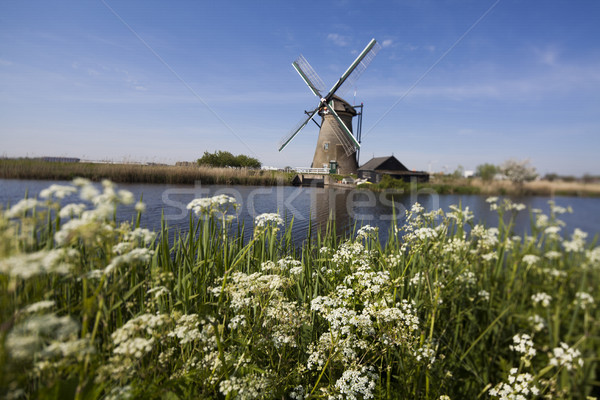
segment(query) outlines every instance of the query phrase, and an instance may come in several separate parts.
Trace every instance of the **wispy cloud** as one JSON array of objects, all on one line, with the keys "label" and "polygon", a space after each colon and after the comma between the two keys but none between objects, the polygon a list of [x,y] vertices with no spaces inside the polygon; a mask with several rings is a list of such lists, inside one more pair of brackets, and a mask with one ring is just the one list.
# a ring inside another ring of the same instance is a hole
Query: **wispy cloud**
[{"label": "wispy cloud", "polygon": [[388,39],[384,40],[381,44],[383,48],[389,47],[393,44],[393,40],[391,39]]},{"label": "wispy cloud", "polygon": [[345,36],[335,33],[332,33],[328,34],[327,39],[336,45],[341,47],[345,47],[349,45],[349,38]]},{"label": "wispy cloud", "polygon": [[7,60],[1,59],[0,60],[0,66],[12,66],[13,64],[13,62]]},{"label": "wispy cloud", "polygon": [[543,64],[553,66],[557,65],[558,60],[560,53],[557,48],[553,46],[550,46],[543,49],[538,48],[534,48],[534,53],[538,60],[540,62]]}]

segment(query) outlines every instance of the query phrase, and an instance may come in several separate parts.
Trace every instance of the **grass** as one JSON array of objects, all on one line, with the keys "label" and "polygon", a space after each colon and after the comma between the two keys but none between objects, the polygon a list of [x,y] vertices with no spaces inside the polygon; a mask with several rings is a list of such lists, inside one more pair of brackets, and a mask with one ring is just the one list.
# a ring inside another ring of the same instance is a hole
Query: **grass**
[{"label": "grass", "polygon": [[36,159],[0,159],[0,178],[9,179],[69,180],[79,177],[85,178],[95,181],[106,179],[119,183],[147,183],[170,184],[193,184],[199,181],[205,184],[272,185],[279,184],[290,184],[292,178],[291,174],[282,173],[274,171],[266,171],[249,169],[217,168],[202,166],[185,166],[118,164],[74,163],[48,162]]},{"label": "grass", "polygon": [[[568,210],[552,205],[550,215],[532,212],[532,236],[519,237],[513,230],[514,219],[523,207],[507,200],[489,203],[499,214],[497,229],[473,224],[473,214],[454,205],[447,214],[439,210],[427,212],[416,204],[407,214],[404,226],[392,226],[387,244],[379,242],[377,229],[367,226],[339,238],[332,223],[323,230],[307,230],[307,239],[298,247],[291,242],[292,220],[285,225],[277,214],[263,214],[256,221],[252,237],[245,237],[241,226],[234,235],[225,234],[236,222],[229,217],[236,205],[227,195],[192,201],[188,234],[177,234],[171,243],[166,225],[156,234],[139,227],[141,204],[129,224],[115,224],[114,208],[133,199],[106,181],[101,193],[84,180],[76,180],[73,187],[53,186],[38,200],[23,200],[0,214],[0,393],[7,398],[90,399],[137,398],[294,398],[401,399],[552,398],[581,399],[598,394],[599,314],[595,296],[600,279],[600,248],[587,241],[585,233],[578,230],[570,237],[562,237],[560,215]],[[56,200],[75,190],[96,206],[88,209],[58,205]]]},{"label": "grass", "polygon": [[[558,195],[565,196],[596,197],[600,196],[600,184],[596,183],[554,181],[542,180],[526,182],[522,185],[516,185],[509,181],[485,181],[479,178],[456,178],[433,175],[430,182],[416,184],[417,190],[426,188],[434,190],[438,194],[468,194],[521,196],[523,195],[554,196]],[[374,184],[364,184],[359,187],[378,191],[383,190],[401,190],[408,192],[413,184],[384,176],[381,182]]]}]

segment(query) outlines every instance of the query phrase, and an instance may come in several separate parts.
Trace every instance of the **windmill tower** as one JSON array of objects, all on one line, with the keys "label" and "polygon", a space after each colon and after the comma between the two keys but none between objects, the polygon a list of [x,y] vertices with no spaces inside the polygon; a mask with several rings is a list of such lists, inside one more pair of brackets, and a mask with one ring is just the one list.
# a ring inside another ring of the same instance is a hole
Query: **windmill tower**
[{"label": "windmill tower", "polygon": [[[319,99],[319,103],[315,109],[305,113],[309,116],[303,119],[293,130],[280,141],[279,151],[283,150],[300,131],[312,120],[320,127],[319,135],[312,164],[313,169],[328,166],[331,161],[337,162],[340,174],[356,174],[358,168],[357,151],[360,147],[360,143],[352,132],[352,118],[358,114],[354,107],[340,97],[353,85],[381,48],[374,38],[365,48],[325,96],[321,95],[325,87],[323,82],[310,65],[302,55],[292,64],[311,91]],[[321,125],[314,119],[317,113],[321,116]]]}]

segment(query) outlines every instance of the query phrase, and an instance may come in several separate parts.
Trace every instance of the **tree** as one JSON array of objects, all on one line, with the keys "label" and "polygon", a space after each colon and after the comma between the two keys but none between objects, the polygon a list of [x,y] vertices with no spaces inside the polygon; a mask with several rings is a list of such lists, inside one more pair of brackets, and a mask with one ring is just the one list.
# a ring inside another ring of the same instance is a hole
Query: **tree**
[{"label": "tree", "polygon": [[480,177],[482,180],[487,181],[491,181],[498,172],[499,168],[495,165],[488,163],[483,163],[485,164],[478,165],[476,168],[476,175]]},{"label": "tree", "polygon": [[521,187],[525,181],[531,181],[537,177],[537,173],[535,167],[531,166],[529,160],[525,160],[521,161],[513,159],[508,159],[510,160],[505,161],[500,168],[501,173],[502,173],[509,179],[514,183]]},{"label": "tree", "polygon": [[227,151],[217,151],[212,153],[205,151],[203,156],[197,160],[198,165],[207,165],[213,167],[224,167],[247,168],[260,168],[261,164],[259,160],[245,155],[241,155],[235,156],[231,153]]}]

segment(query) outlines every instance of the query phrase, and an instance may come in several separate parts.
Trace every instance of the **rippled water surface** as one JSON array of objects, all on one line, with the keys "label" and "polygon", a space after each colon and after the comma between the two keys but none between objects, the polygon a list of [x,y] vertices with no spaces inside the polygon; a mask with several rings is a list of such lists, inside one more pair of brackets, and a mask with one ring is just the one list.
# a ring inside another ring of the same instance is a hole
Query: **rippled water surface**
[{"label": "rippled water surface", "polygon": [[[399,225],[403,220],[404,211],[417,201],[428,210],[440,208],[447,210],[451,204],[459,204],[470,209],[474,213],[476,221],[492,226],[497,223],[497,214],[491,210],[485,196],[475,195],[440,195],[426,192],[391,196],[387,194],[367,191],[334,188],[292,187],[287,186],[271,187],[248,186],[194,185],[119,184],[118,188],[131,191],[137,199],[142,198],[147,207],[141,222],[144,227],[156,230],[160,228],[162,215],[170,227],[186,231],[189,225],[189,213],[185,206],[194,198],[225,194],[235,197],[240,207],[237,217],[238,221],[244,223],[246,232],[251,233],[253,218],[259,214],[277,212],[289,221],[293,218],[293,238],[298,243],[305,239],[309,226],[322,226],[330,216],[334,218],[339,233],[367,223],[380,228],[380,237],[385,240],[391,222],[394,218],[394,205]],[[571,206],[574,212],[560,216],[567,224],[565,231],[570,232],[577,227],[591,234],[590,238],[600,233],[600,198],[554,197],[556,204],[564,207]],[[5,207],[27,196],[36,197],[40,191],[54,183],[66,185],[70,182],[60,182],[25,180],[0,180],[0,203]],[[549,213],[548,197],[529,196],[511,199],[529,207],[542,209],[545,213]],[[522,211],[517,219],[515,234],[522,234],[527,231],[530,224],[528,211]],[[122,206],[117,215],[118,220],[131,220],[135,214],[132,206]],[[66,198],[64,202],[81,202],[76,194]]]}]

